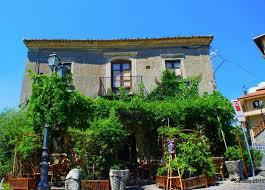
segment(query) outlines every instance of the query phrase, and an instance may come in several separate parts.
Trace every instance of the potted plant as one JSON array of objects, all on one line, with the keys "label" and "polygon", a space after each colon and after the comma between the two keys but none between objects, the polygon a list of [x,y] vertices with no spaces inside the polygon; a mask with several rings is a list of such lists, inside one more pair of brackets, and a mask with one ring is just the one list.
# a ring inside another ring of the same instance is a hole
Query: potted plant
[{"label": "potted plant", "polygon": [[128,180],[129,176],[129,171],[128,169],[124,169],[121,165],[114,165],[110,170],[109,174],[111,187],[112,190],[125,190],[126,188],[126,181]]},{"label": "potted plant", "polygon": [[[169,187],[173,188],[188,189],[196,188],[206,186],[206,187],[210,184],[215,184],[215,179],[210,177],[214,175],[215,170],[212,158],[209,149],[208,141],[206,137],[198,133],[192,134],[186,134],[173,128],[168,129],[159,129],[167,133],[176,133],[175,138],[177,142],[175,148],[176,150],[173,155],[170,155],[167,149],[164,147],[165,152],[164,153],[164,165],[158,169],[158,174],[156,180],[157,186],[164,188]],[[172,140],[172,136],[171,134],[169,136]]]},{"label": "potted plant", "polygon": [[224,155],[225,155],[225,163],[229,176],[230,179],[233,180],[239,180],[243,178],[243,163],[241,159],[240,150],[237,146],[230,146],[232,147],[228,147]]}]

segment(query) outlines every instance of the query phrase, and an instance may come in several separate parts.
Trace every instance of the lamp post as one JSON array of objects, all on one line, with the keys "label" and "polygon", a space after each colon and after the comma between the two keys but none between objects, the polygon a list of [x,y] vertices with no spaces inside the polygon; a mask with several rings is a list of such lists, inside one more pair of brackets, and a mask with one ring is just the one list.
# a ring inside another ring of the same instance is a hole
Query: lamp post
[{"label": "lamp post", "polygon": [[[42,158],[40,175],[40,181],[38,185],[38,190],[47,190],[49,189],[48,178],[48,166],[49,168],[48,162],[49,158],[48,151],[48,125],[46,122],[44,129],[43,147]],[[48,64],[52,71],[53,72],[55,71],[59,77],[64,78],[69,71],[69,69],[65,67],[66,66],[60,63],[60,58],[55,54],[57,53],[54,53],[50,55],[48,60]]]}]

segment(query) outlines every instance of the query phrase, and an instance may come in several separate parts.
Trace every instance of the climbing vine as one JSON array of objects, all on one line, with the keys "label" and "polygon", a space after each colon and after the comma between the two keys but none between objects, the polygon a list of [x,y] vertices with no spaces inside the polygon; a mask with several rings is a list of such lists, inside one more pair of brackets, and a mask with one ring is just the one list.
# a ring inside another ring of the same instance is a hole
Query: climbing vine
[{"label": "climbing vine", "polygon": [[[157,129],[166,126],[171,128],[188,129],[193,129],[198,131],[208,138],[209,142],[209,149],[213,155],[222,155],[224,152],[224,144],[219,130],[223,129],[229,146],[231,136],[230,131],[233,118],[233,110],[229,101],[217,91],[199,96],[198,91],[199,78],[195,78],[181,79],[176,77],[173,72],[169,70],[164,72],[161,81],[157,81],[157,87],[147,96],[143,96],[143,90],[139,90],[138,94],[134,96],[128,96],[125,92],[112,98],[94,98],[85,96],[77,91],[70,91],[68,85],[65,81],[54,74],[50,76],[44,75],[31,75],[33,83],[32,86],[32,94],[27,106],[24,110],[27,120],[29,120],[34,133],[41,139],[43,126],[47,123],[51,129],[50,137],[51,139],[57,136],[63,137],[61,140],[61,146],[68,146],[61,149],[61,151],[69,151],[71,155],[74,151],[82,160],[81,167],[85,166],[88,174],[91,168],[87,170],[87,165],[91,165],[90,161],[95,164],[93,178],[101,176],[105,176],[106,172],[112,163],[106,162],[108,156],[112,155],[116,163],[118,156],[118,151],[125,147],[134,147],[137,154],[134,142],[135,135],[140,131],[145,137],[143,144],[143,150],[139,151],[143,157],[154,158],[159,159],[162,154],[160,147]],[[91,151],[95,144],[108,151],[103,154],[99,151]],[[114,149],[109,149],[107,144],[98,144],[98,142],[113,141]],[[85,158],[87,154],[95,157],[100,156],[101,161],[92,159],[88,162]],[[104,131],[108,132],[117,138],[113,139],[109,136],[104,136]],[[65,138],[71,138],[72,145],[65,143]],[[129,161],[137,161],[135,157],[130,157]],[[120,141],[124,146],[120,146]]]}]

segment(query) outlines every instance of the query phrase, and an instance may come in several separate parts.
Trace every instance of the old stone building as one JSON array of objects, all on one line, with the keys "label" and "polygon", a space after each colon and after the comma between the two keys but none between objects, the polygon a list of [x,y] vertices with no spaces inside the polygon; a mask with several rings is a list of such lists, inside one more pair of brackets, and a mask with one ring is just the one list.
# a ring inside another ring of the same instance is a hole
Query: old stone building
[{"label": "old stone building", "polygon": [[54,52],[61,58],[61,62],[69,67],[73,75],[73,80],[75,88],[88,96],[106,95],[109,91],[116,92],[120,86],[124,86],[128,93],[133,93],[137,91],[137,87],[140,82],[144,84],[146,91],[149,92],[154,88],[156,79],[159,80],[163,71],[167,68],[175,69],[176,75],[184,78],[194,76],[201,76],[201,81],[198,88],[201,95],[204,92],[211,92],[215,89],[215,84],[212,67],[209,55],[209,46],[213,39],[213,36],[191,36],[187,37],[153,38],[145,39],[125,39],[103,40],[58,40],[36,39],[25,39],[24,42],[28,50],[21,99],[21,103],[30,97],[31,91],[31,79],[27,77],[27,70],[30,69],[36,73],[45,74],[49,74],[51,71],[47,63],[49,55]]}]

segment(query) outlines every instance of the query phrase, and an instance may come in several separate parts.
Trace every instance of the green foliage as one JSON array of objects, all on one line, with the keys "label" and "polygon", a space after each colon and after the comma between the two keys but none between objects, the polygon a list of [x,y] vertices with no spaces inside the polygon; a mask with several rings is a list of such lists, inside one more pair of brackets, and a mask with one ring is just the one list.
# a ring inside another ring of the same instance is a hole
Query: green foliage
[{"label": "green foliage", "polygon": [[[34,132],[33,125],[31,121],[27,116],[26,111],[20,110],[21,111],[13,110],[6,110],[0,114],[0,172],[0,179],[4,175],[11,172],[14,160],[14,156],[16,156],[15,160],[16,160],[20,163],[24,161],[29,160],[31,156],[33,151],[40,147],[39,143],[36,136]],[[22,173],[19,170],[18,173]],[[20,170],[22,169],[20,165]]]},{"label": "green foliage", "polygon": [[168,169],[168,165],[167,165],[163,167],[159,167],[157,170],[157,175],[159,176],[163,176],[167,175]]},{"label": "green foliage", "polygon": [[242,159],[240,152],[240,150],[238,146],[230,146],[230,148],[229,146],[224,154],[226,160],[230,160],[229,161]]},{"label": "green foliage", "polygon": [[9,183],[4,183],[3,188],[3,190],[11,190]]},{"label": "green foliage", "polygon": [[109,118],[103,119],[99,119],[92,122],[90,127],[84,131],[76,129],[69,129],[70,135],[71,133],[73,137],[74,149],[82,161],[81,166],[83,169],[84,175],[86,179],[92,179],[100,177],[107,177],[108,172],[112,165],[117,164],[118,158],[118,152],[122,147],[126,139],[127,135],[126,131],[122,129],[122,127],[118,120],[112,112]]},{"label": "green foliage", "polygon": [[125,165],[122,163],[119,163],[112,165],[110,169],[117,170],[122,170],[126,169]]},{"label": "green foliage", "polygon": [[74,128],[82,129],[86,128],[95,116],[94,110],[96,107],[96,106],[92,98],[82,95],[80,92],[76,91],[72,92],[70,94],[69,100],[67,104],[68,104],[69,111],[67,116],[68,118],[68,126]]},{"label": "green foliage", "polygon": [[154,100],[160,100],[173,99],[171,98],[178,99],[182,99],[194,97],[198,96],[198,88],[199,78],[196,78],[182,79],[176,76],[174,70],[168,69],[163,72],[163,74],[161,80],[161,82],[156,81],[157,85],[157,87],[150,93],[149,98],[149,99]]},{"label": "green foliage", "polygon": [[[196,134],[186,134],[180,131],[180,129],[176,129],[168,127],[164,127],[163,129],[159,129],[159,134],[165,138],[177,138],[176,147],[176,154],[174,158],[171,163],[171,167],[173,171],[177,171],[178,175],[185,177],[183,178],[202,174],[206,174],[209,176],[213,176],[215,172],[215,169],[210,151],[209,152],[210,147],[209,146],[208,139],[204,136],[198,133]],[[164,159],[166,165],[158,169],[158,175],[165,174],[169,166],[168,163],[168,159],[169,155],[165,146]]]},{"label": "green foliage", "polygon": [[254,149],[251,149],[251,153],[255,166],[256,167],[260,167],[261,165],[261,161],[263,157],[264,156],[262,151]]},{"label": "green foliage", "polygon": [[[231,146],[230,148],[229,146],[225,153],[225,159],[230,161],[234,160],[238,160],[241,159],[242,161],[242,157],[240,152],[240,148],[237,146]],[[253,159],[254,164],[256,168],[261,166],[261,162],[263,155],[262,151],[254,149],[251,149],[250,151],[252,159]],[[251,163],[249,154],[246,148],[243,148],[243,155],[246,159],[246,165],[250,167],[251,167]]]},{"label": "green foliage", "polygon": [[32,74],[31,76],[33,81],[32,88],[32,94],[29,101],[28,108],[30,116],[29,116],[33,121],[36,133],[41,133],[43,127],[46,123],[56,129],[59,126],[65,126],[68,122],[69,111],[68,102],[70,95],[68,91],[68,85],[64,80],[53,73],[52,76],[42,75],[36,75]]},{"label": "green foliage", "polygon": [[[243,133],[241,128],[237,126],[236,126],[232,128],[231,132],[235,137],[237,144],[239,145],[239,142],[242,146],[243,145],[245,144],[244,139]],[[263,154],[262,151],[254,149],[251,149],[250,151],[252,159],[254,163],[255,167],[260,167],[261,162]],[[242,159],[242,157],[240,153],[240,149],[239,146],[235,146],[233,147],[228,147],[228,148],[227,152],[232,152],[228,154],[231,155],[236,154],[236,156],[234,156],[234,159],[233,158],[233,156],[230,156],[232,159],[227,156],[228,158],[226,159],[230,160],[234,160],[238,159]],[[246,159],[246,163],[250,168],[251,164],[250,157],[246,147],[243,147],[243,155]]]},{"label": "green foliage", "polygon": [[[65,81],[54,74],[50,76],[44,75],[32,75],[33,82],[32,87],[32,95],[25,111],[25,116],[32,134],[37,135],[41,138],[43,127],[47,122],[52,130],[50,131],[60,131],[60,136],[68,135],[72,136],[73,147],[81,161],[81,166],[84,171],[87,178],[96,178],[100,176],[105,176],[111,166],[117,162],[117,153],[124,144],[128,145],[128,141],[125,142],[126,136],[132,137],[136,132],[140,130],[144,132],[143,151],[138,151],[139,154],[146,154],[141,157],[151,156],[158,158],[162,154],[159,150],[157,129],[160,128],[160,135],[171,137],[178,133],[180,129],[194,129],[205,135],[209,139],[210,149],[213,154],[217,156],[224,154],[224,147],[220,131],[223,130],[227,139],[231,139],[231,122],[233,119],[233,110],[230,102],[218,92],[201,96],[198,95],[199,78],[187,79],[178,79],[172,71],[166,70],[163,75],[161,81],[157,83],[157,88],[146,97],[143,96],[144,92],[144,86],[140,83],[138,87],[139,93],[135,96],[129,96],[123,87],[118,95],[113,96],[111,100],[100,98],[95,98],[87,97],[76,91],[69,91],[69,87]],[[187,142],[195,142],[187,137],[186,144],[188,144],[183,152],[193,152],[204,158],[199,162],[207,163],[210,168],[207,151],[196,152],[196,148],[201,148],[207,144],[203,145],[196,141],[195,145],[189,144]],[[186,156],[182,154],[183,158],[175,160],[175,165],[186,170],[190,170],[194,173],[203,171],[202,166],[197,162],[188,167],[184,165],[190,158],[183,160]],[[30,151],[31,145],[25,148],[26,144],[18,144],[19,154],[24,155]],[[4,157],[8,161],[7,156],[11,156],[14,152],[7,152]],[[10,170],[9,164],[2,164],[0,167],[9,167],[5,171]],[[165,130],[160,126],[169,126],[170,130]],[[6,145],[1,150],[5,151],[10,149]],[[20,139],[19,134],[15,134],[14,137]],[[234,145],[232,142],[228,141],[228,145]],[[27,142],[28,137],[22,141]],[[71,147],[67,147],[71,153]],[[16,143],[12,143],[13,148]]]},{"label": "green foliage", "polygon": [[170,139],[173,138],[181,132],[181,129],[176,127],[161,127],[159,128],[158,129],[158,133],[160,137],[161,138],[166,137]]}]

